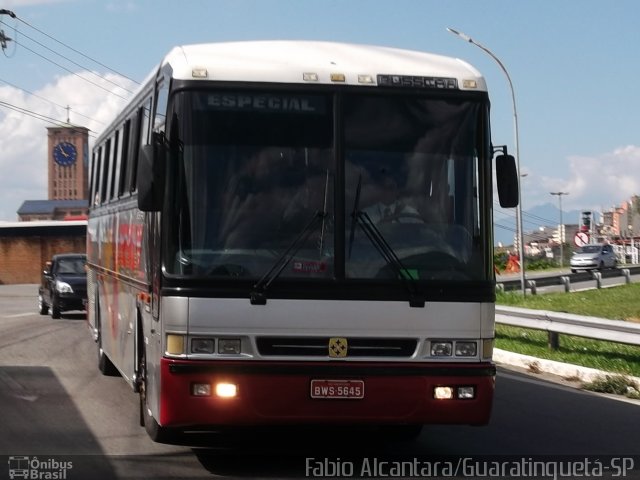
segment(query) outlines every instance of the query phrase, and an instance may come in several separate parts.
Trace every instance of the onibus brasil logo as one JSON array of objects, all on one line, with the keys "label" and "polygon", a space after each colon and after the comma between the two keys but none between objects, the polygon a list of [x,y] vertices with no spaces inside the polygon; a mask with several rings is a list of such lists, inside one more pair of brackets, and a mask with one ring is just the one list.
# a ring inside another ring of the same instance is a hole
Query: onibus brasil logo
[{"label": "onibus brasil logo", "polygon": [[8,461],[9,475],[9,479],[52,480],[63,480],[67,479],[67,471],[73,468],[72,462],[68,461],[60,461],[52,458],[42,459],[38,459],[38,457],[20,456],[10,456]]}]

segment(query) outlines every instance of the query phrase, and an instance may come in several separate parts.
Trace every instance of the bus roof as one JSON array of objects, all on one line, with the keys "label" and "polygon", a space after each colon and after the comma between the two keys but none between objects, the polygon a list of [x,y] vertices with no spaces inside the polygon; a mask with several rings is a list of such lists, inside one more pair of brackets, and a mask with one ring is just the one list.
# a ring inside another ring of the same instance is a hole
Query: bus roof
[{"label": "bus roof", "polygon": [[485,80],[475,68],[460,59],[410,50],[376,46],[314,41],[247,41],[176,46],[165,58],[161,64],[171,64],[174,78],[185,80],[201,79],[205,80],[319,84],[376,85],[380,80],[378,75],[432,78],[457,78],[457,88],[465,90],[487,91]]},{"label": "bus roof", "polygon": [[[276,83],[374,86],[379,85],[381,74],[390,82],[392,77],[397,75],[401,82],[410,81],[423,82],[427,79],[456,79],[456,89],[487,92],[485,78],[474,67],[460,59],[422,52],[388,47],[331,42],[310,41],[272,40],[268,41],[245,41],[187,45],[174,47],[149,74],[130,98],[128,104],[100,134],[94,144],[99,145],[115,126],[131,113],[131,108],[137,107],[138,101],[148,95],[153,88],[159,67],[170,65],[173,78],[181,80],[207,80],[212,81]],[[309,74],[316,74],[317,80],[309,80]],[[369,82],[362,81],[362,77],[369,77]],[[193,76],[196,71],[202,76]],[[393,86],[408,86],[399,84]]]}]

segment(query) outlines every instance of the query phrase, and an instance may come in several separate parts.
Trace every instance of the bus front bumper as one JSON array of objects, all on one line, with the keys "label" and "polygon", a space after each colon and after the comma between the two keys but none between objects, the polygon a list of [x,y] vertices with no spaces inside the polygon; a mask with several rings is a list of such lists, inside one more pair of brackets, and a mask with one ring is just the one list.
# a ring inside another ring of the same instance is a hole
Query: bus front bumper
[{"label": "bus front bumper", "polygon": [[[161,397],[158,423],[163,426],[176,427],[194,427],[246,425],[337,424],[381,425],[386,424],[459,424],[482,425],[489,421],[495,384],[495,365],[491,363],[434,363],[321,362],[196,361],[178,360],[162,358],[161,363]],[[347,388],[346,392],[337,389],[333,393],[346,393],[338,397],[331,395],[321,398],[313,398],[312,384],[316,394],[322,390],[326,393],[331,391],[327,385],[354,385],[360,389]],[[228,397],[216,395],[217,384],[232,385],[236,395]],[[453,398],[434,398],[447,391],[450,386]],[[465,398],[457,398],[457,392],[466,391]],[[474,393],[471,399],[468,394],[471,389]]]}]

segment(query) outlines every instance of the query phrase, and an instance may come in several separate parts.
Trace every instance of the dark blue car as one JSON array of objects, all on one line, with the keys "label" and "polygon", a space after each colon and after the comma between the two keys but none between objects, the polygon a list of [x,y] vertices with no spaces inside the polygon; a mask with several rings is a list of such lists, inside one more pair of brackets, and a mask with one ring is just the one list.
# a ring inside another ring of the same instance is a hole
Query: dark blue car
[{"label": "dark blue car", "polygon": [[54,255],[44,271],[38,294],[38,305],[40,314],[45,315],[50,311],[52,318],[59,319],[62,311],[85,310],[87,295],[87,280],[85,267],[86,261],[86,254],[71,253]]}]

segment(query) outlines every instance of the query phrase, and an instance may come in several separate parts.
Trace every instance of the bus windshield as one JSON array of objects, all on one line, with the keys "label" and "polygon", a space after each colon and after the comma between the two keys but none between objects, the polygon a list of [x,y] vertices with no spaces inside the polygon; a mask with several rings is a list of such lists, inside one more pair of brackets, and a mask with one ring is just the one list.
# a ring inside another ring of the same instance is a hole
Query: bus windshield
[{"label": "bus windshield", "polygon": [[[482,249],[488,237],[481,229],[478,170],[481,142],[481,102],[467,99],[441,99],[403,95],[343,93],[339,112],[334,112],[334,94],[215,90],[178,92],[172,100],[174,119],[169,136],[178,139],[179,153],[170,164],[170,212],[166,238],[165,267],[170,274],[216,277],[237,277],[257,279],[263,276],[303,232],[304,240],[297,245],[279,278],[334,278],[338,270],[348,279],[397,279],[397,272],[358,222],[370,223],[399,259],[407,274],[417,280],[441,279],[456,281],[488,279]],[[336,192],[337,171],[343,172],[344,192]],[[344,225],[336,226],[335,208],[343,208]],[[335,245],[345,245],[343,255],[335,256]],[[334,139],[336,118],[342,131]],[[344,265],[336,266],[336,258],[344,259]]]},{"label": "bus windshield", "polygon": [[478,154],[479,104],[459,99],[451,100],[418,98],[411,96],[354,95],[344,100],[346,202],[349,236],[347,240],[347,276],[357,278],[376,278],[397,276],[397,272],[383,261],[372,246],[372,242],[353,219],[357,215],[361,222],[375,225],[378,234],[395,253],[410,277],[417,279],[460,280],[481,279],[483,274],[478,189]]}]

